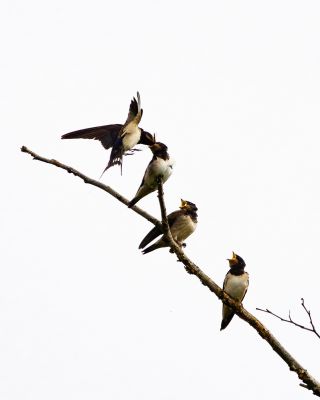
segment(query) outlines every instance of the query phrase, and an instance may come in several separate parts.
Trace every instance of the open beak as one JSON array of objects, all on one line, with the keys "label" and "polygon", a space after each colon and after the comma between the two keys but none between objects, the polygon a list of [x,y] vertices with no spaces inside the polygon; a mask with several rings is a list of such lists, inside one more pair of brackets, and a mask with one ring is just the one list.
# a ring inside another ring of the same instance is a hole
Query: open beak
[{"label": "open beak", "polygon": [[181,198],[181,202],[180,209],[186,208],[188,204],[188,202],[182,199]]},{"label": "open beak", "polygon": [[236,265],[238,262],[237,256],[233,251],[232,253],[232,257],[231,259],[227,259],[229,262],[230,266]]}]

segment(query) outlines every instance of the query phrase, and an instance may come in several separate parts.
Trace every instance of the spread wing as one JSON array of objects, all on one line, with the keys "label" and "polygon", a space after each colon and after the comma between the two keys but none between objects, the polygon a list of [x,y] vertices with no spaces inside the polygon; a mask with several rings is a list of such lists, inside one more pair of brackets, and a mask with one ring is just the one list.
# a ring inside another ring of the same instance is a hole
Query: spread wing
[{"label": "spread wing", "polygon": [[140,95],[138,91],[137,93],[137,99],[134,97],[131,101],[129,108],[129,110],[126,122],[125,122],[124,126],[130,123],[131,121],[136,120],[137,124],[140,122],[143,112],[143,111],[141,108],[141,104]]},{"label": "spread wing", "polygon": [[[145,237],[142,241],[139,246],[139,249],[142,249],[155,239],[162,234],[162,232],[159,227],[155,226]],[[168,215],[168,219],[169,227],[171,227],[178,216],[181,215],[181,210],[177,210]]]},{"label": "spread wing", "polygon": [[75,131],[62,135],[61,139],[79,139],[77,138],[99,140],[105,149],[108,149],[112,147],[116,141],[123,126],[124,125],[118,124],[112,124],[110,125],[98,126]]}]

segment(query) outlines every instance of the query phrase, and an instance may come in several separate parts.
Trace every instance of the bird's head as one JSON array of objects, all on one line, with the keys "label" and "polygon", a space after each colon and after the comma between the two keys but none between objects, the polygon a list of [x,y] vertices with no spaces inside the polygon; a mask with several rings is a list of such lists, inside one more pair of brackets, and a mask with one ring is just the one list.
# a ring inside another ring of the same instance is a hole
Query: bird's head
[{"label": "bird's head", "polygon": [[244,268],[246,265],[244,260],[238,255],[233,252],[232,254],[232,258],[228,259],[230,268]]},{"label": "bird's head", "polygon": [[154,155],[160,154],[162,153],[166,153],[168,149],[166,145],[160,142],[155,142],[155,143],[149,146],[149,147]]},{"label": "bird's head", "polygon": [[147,145],[152,146],[156,141],[155,134],[152,135],[152,134],[142,129],[140,130],[144,133],[143,137],[143,141],[141,141],[141,143]]},{"label": "bird's head", "polygon": [[180,209],[184,210],[193,211],[197,211],[198,209],[197,207],[194,203],[181,199],[181,202]]}]

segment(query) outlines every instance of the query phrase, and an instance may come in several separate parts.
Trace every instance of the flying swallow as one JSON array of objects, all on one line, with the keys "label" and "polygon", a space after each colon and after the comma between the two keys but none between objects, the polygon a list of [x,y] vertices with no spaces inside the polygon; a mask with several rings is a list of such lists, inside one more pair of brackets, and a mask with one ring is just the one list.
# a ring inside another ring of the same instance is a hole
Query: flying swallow
[{"label": "flying swallow", "polygon": [[[184,240],[188,237],[195,231],[197,224],[197,208],[195,204],[181,199],[180,209],[171,213],[167,216],[170,229],[173,238],[177,243],[178,245],[183,246]],[[159,227],[156,226],[147,234],[140,244],[138,249],[142,249],[155,239],[162,233]],[[169,246],[169,241],[165,238],[164,234],[160,239],[153,244],[142,251],[144,255],[145,254],[160,248]]]},{"label": "flying swallow", "polygon": [[155,141],[154,136],[148,132],[138,127],[143,114],[143,109],[141,108],[141,104],[139,92],[137,92],[137,98],[134,97],[130,104],[128,116],[124,125],[119,124],[115,124],[93,127],[75,131],[62,135],[61,139],[77,139],[79,138],[99,140],[105,149],[112,148],[109,161],[101,176],[109,168],[115,165],[120,165],[122,175],[122,163],[123,155],[133,154],[133,152],[138,150],[133,148],[138,144],[152,145]]},{"label": "flying swallow", "polygon": [[149,146],[153,154],[153,157],[148,166],[146,170],[141,184],[134,198],[129,202],[128,207],[130,208],[138,202],[142,198],[156,190],[158,186],[158,178],[162,176],[163,183],[167,181],[171,174],[174,163],[170,157],[167,151],[168,149],[166,145],[160,142],[157,142]]},{"label": "flying swallow", "polygon": [[[234,299],[241,303],[247,291],[249,283],[249,277],[248,273],[244,271],[246,265],[243,259],[238,255],[233,252],[232,258],[228,259],[229,263],[230,269],[226,275],[223,285],[223,290]],[[234,315],[234,311],[229,307],[223,303],[221,330],[225,329],[228,325],[232,319]]]}]

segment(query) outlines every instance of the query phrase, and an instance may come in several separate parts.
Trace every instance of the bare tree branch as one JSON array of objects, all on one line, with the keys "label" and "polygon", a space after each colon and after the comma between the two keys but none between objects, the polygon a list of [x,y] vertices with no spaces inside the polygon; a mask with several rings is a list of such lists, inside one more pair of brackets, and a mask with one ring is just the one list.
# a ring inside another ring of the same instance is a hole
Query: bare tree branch
[{"label": "bare tree branch", "polygon": [[171,245],[174,243],[169,226],[164,198],[163,185],[162,178],[158,178],[158,197],[160,206],[162,221],[163,231],[165,235],[168,239]]},{"label": "bare tree branch", "polygon": [[256,310],[264,312],[273,316],[281,320],[281,321],[293,324],[295,326],[313,333],[320,339],[320,335],[317,331],[314,325],[311,314],[311,311],[306,308],[303,297],[302,299],[301,297],[301,304],[303,308],[307,314],[309,318],[309,322],[311,326],[311,328],[309,328],[294,321],[291,317],[291,313],[289,310],[288,319],[282,317],[276,314],[268,309],[264,309],[256,308]]},{"label": "bare tree branch", "polygon": [[[316,381],[300,363],[296,360],[293,357],[267,329],[261,322],[250,313],[239,303],[234,300],[229,296],[208,276],[194,263],[189,259],[183,251],[173,240],[171,235],[170,247],[176,255],[178,260],[182,262],[189,273],[195,275],[201,282],[205,286],[217,296],[222,301],[234,310],[237,315],[255,329],[257,332],[287,364],[290,370],[295,372],[303,383],[305,387],[312,391],[316,395],[320,398],[320,383]],[[127,205],[129,201],[109,187],[99,182],[89,178],[73,168],[63,164],[55,160],[51,160],[40,156],[23,146],[21,149],[22,152],[28,153],[36,160],[51,164],[79,177],[85,182],[100,188],[110,194],[118,200]],[[161,208],[163,224],[153,217],[138,207],[131,208],[140,215],[155,225],[160,226],[163,232],[168,235],[170,241],[170,232],[167,221],[165,206],[163,199],[162,183],[160,182],[160,192],[159,200]]]},{"label": "bare tree branch", "polygon": [[320,337],[320,336],[315,327],[311,316],[311,311],[306,309],[305,302],[304,304],[304,300],[305,299],[301,298],[301,302],[302,306],[308,315],[310,324],[311,325],[314,332],[318,337],[319,339]]},{"label": "bare tree branch", "polygon": [[[109,186],[105,185],[99,181],[92,179],[73,168],[67,165],[63,164],[56,160],[52,159],[45,158],[35,153],[29,149],[25,146],[21,146],[21,151],[29,154],[34,158],[32,159],[40,161],[51,164],[59,168],[61,168],[74,175],[82,179],[86,183],[97,187],[105,191],[118,200],[124,204],[128,206],[129,202],[126,198],[121,195]],[[132,210],[153,224],[160,227],[162,230],[162,226],[161,222],[137,206],[134,206],[130,209]]]}]

